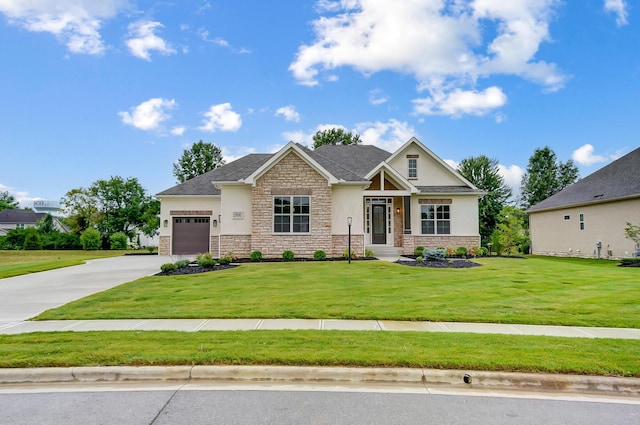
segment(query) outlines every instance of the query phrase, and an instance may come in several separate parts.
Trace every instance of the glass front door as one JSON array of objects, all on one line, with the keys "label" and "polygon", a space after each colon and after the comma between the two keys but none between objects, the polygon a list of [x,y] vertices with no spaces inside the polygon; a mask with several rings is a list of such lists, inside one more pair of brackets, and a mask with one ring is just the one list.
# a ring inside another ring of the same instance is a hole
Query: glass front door
[{"label": "glass front door", "polygon": [[386,244],[386,205],[372,205],[372,244]]}]

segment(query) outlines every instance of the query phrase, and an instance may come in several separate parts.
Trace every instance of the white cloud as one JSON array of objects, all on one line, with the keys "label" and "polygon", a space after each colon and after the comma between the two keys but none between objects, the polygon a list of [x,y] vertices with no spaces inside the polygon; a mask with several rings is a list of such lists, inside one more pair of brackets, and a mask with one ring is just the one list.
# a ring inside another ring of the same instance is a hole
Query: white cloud
[{"label": "white cloud", "polygon": [[28,1],[0,0],[0,12],[7,16],[10,23],[34,32],[46,32],[55,35],[72,53],[98,55],[103,53],[106,49],[99,31],[104,21],[113,18],[130,7],[128,0],[34,0]]},{"label": "white cloud", "polygon": [[420,90],[428,90],[429,98],[436,102],[428,111],[438,110],[442,115],[452,110],[454,114],[470,114],[486,113],[487,106],[465,108],[448,105],[437,97],[453,102],[462,94],[474,94],[474,103],[478,103],[480,94],[502,94],[504,99],[497,98],[497,106],[489,105],[489,109],[502,106],[507,98],[498,86],[483,90],[476,89],[479,79],[495,75],[514,75],[541,84],[547,92],[561,89],[567,77],[557,70],[556,65],[536,58],[540,45],[550,39],[548,27],[560,0],[526,0],[514,1],[492,0],[453,0],[449,1],[421,0],[398,2],[381,2],[377,0],[344,0],[340,2],[323,0],[318,5],[319,12],[326,14],[313,22],[315,41],[301,46],[289,69],[300,84],[312,86],[324,75],[339,67],[351,67],[367,75],[382,71],[391,71],[414,75]]},{"label": "white cloud", "polygon": [[590,144],[585,144],[579,148],[574,151],[572,155],[572,159],[577,163],[581,165],[588,166],[598,163],[605,162],[610,159],[606,157],[601,155],[594,155],[594,147]]},{"label": "white cloud", "polygon": [[161,38],[155,34],[157,29],[164,28],[160,22],[142,20],[129,24],[128,29],[128,38],[125,43],[133,55],[139,58],[149,61],[151,60],[150,55],[150,51],[156,51],[164,55],[176,54],[176,50]]},{"label": "white cloud", "polygon": [[236,148],[232,150],[227,147],[221,147],[222,155],[226,163],[232,162],[240,158],[250,154],[255,153],[255,149],[252,147],[242,147]]},{"label": "white cloud", "polygon": [[474,91],[467,91],[456,89],[448,93],[434,93],[430,98],[416,99],[413,101],[415,106],[414,111],[419,114],[432,115],[447,115],[457,117],[467,114],[476,115],[484,115],[493,110],[501,107],[506,103],[507,98],[500,88],[492,86],[482,92]]},{"label": "white cloud", "polygon": [[186,129],[186,127],[182,126],[177,126],[173,128],[170,131],[172,135],[179,136],[183,135]]},{"label": "white cloud", "polygon": [[389,99],[389,97],[380,89],[374,89],[369,92],[369,102],[373,105],[380,105],[386,103]]},{"label": "white cloud", "polygon": [[281,107],[277,109],[275,115],[278,116],[283,116],[286,121],[295,122],[299,122],[300,120],[300,114],[296,111],[295,106],[291,105],[286,105],[288,106]]},{"label": "white cloud", "polygon": [[370,144],[386,150],[392,152],[396,150],[411,138],[417,135],[415,129],[406,122],[401,122],[395,119],[392,119],[386,122],[367,122],[356,124],[356,133],[360,135],[364,144]]},{"label": "white cloud", "polygon": [[206,118],[203,122],[203,125],[199,129],[203,131],[214,132],[217,130],[232,132],[236,131],[241,127],[242,123],[240,115],[232,110],[232,107],[230,103],[224,103],[216,105],[212,105],[209,110],[209,111],[204,114]]},{"label": "white cloud", "polygon": [[623,0],[604,0],[604,9],[608,12],[616,14],[616,24],[618,27],[623,26],[628,24],[627,15],[628,15],[626,2]]},{"label": "white cloud", "polygon": [[524,169],[516,165],[505,166],[501,164],[498,164],[498,172],[503,178],[506,184],[512,189],[513,197],[516,198],[519,196],[522,177],[524,173]]},{"label": "white cloud", "polygon": [[12,188],[13,187],[6,186],[0,183],[0,192],[8,192],[18,203],[20,208],[27,208],[25,207],[32,208],[33,206],[33,201],[37,200],[41,200],[44,198],[36,197],[31,197],[28,192],[24,191],[18,191]]},{"label": "white cloud", "polygon": [[158,128],[161,123],[171,118],[167,111],[176,107],[177,103],[173,99],[171,100],[160,98],[152,98],[140,104],[134,108],[132,108],[132,112],[118,112],[122,119],[123,123],[133,126],[141,130],[154,130]]},{"label": "white cloud", "polygon": [[448,164],[449,166],[455,170],[457,170],[459,163],[454,160],[448,159],[444,159],[444,162]]}]

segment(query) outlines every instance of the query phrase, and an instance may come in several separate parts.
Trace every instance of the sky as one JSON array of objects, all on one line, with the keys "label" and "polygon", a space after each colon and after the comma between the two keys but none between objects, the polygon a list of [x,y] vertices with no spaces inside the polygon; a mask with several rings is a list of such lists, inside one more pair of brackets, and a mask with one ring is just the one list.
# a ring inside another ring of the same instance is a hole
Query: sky
[{"label": "sky", "polygon": [[8,191],[25,207],[32,207],[34,200],[59,201],[67,192],[113,176],[135,177],[151,196],[177,184],[171,167],[190,145],[200,140],[220,146],[227,162],[250,153],[271,153],[292,141],[310,146],[315,132],[336,126],[359,134],[364,142],[392,152],[414,136],[440,157],[454,166],[465,158],[482,155],[496,159],[506,182],[516,191],[534,149],[550,146],[560,161],[574,160],[583,178],[640,145],[640,7],[628,0],[341,0],[277,0],[273,1],[241,0],[0,0],[0,191]]}]

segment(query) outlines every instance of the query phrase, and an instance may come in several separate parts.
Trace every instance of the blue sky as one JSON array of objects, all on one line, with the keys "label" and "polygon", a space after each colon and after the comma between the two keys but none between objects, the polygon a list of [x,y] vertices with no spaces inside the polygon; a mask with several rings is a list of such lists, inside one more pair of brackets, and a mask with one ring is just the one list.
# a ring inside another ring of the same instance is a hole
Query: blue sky
[{"label": "blue sky", "polygon": [[507,182],[516,187],[534,149],[549,145],[562,161],[574,159],[583,177],[639,146],[640,40],[640,10],[627,0],[558,1],[554,0],[328,0],[310,1],[184,0],[176,1],[108,0],[0,0],[0,140],[1,146],[0,191],[8,191],[28,207],[37,199],[58,200],[68,191],[113,176],[136,177],[151,195],[176,184],[171,165],[198,139],[217,144],[228,161],[252,152],[273,152],[291,140],[307,145],[317,130],[337,126],[359,133],[365,142],[392,151],[414,136],[452,165],[465,158],[484,154],[497,159]]}]

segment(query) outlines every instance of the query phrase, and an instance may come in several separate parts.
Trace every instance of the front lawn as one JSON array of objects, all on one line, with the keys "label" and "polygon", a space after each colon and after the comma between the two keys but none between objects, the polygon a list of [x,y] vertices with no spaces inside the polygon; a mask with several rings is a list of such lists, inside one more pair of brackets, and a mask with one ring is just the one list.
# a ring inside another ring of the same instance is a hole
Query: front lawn
[{"label": "front lawn", "polygon": [[332,262],[249,263],[233,269],[186,276],[154,276],[141,279],[43,313],[37,320],[73,319],[176,318],[324,318],[451,321],[625,327],[640,327],[640,268],[619,268],[614,261],[539,257],[530,257],[526,259],[504,258],[487,258],[476,260],[484,266],[468,269],[435,269],[411,267],[379,261]]},{"label": "front lawn", "polygon": [[82,264],[88,260],[102,258],[119,256],[132,251],[104,251],[100,250],[96,251],[64,250],[0,250],[0,279],[32,273],[60,268]]},{"label": "front lawn", "polygon": [[248,331],[196,332],[121,331],[117,332],[84,332],[38,333],[18,335],[0,335],[0,367],[50,367],[124,365],[292,365],[407,367],[446,369],[560,373],[640,377],[640,344],[633,340],[543,337],[505,335],[493,335],[398,332],[312,331]]}]

